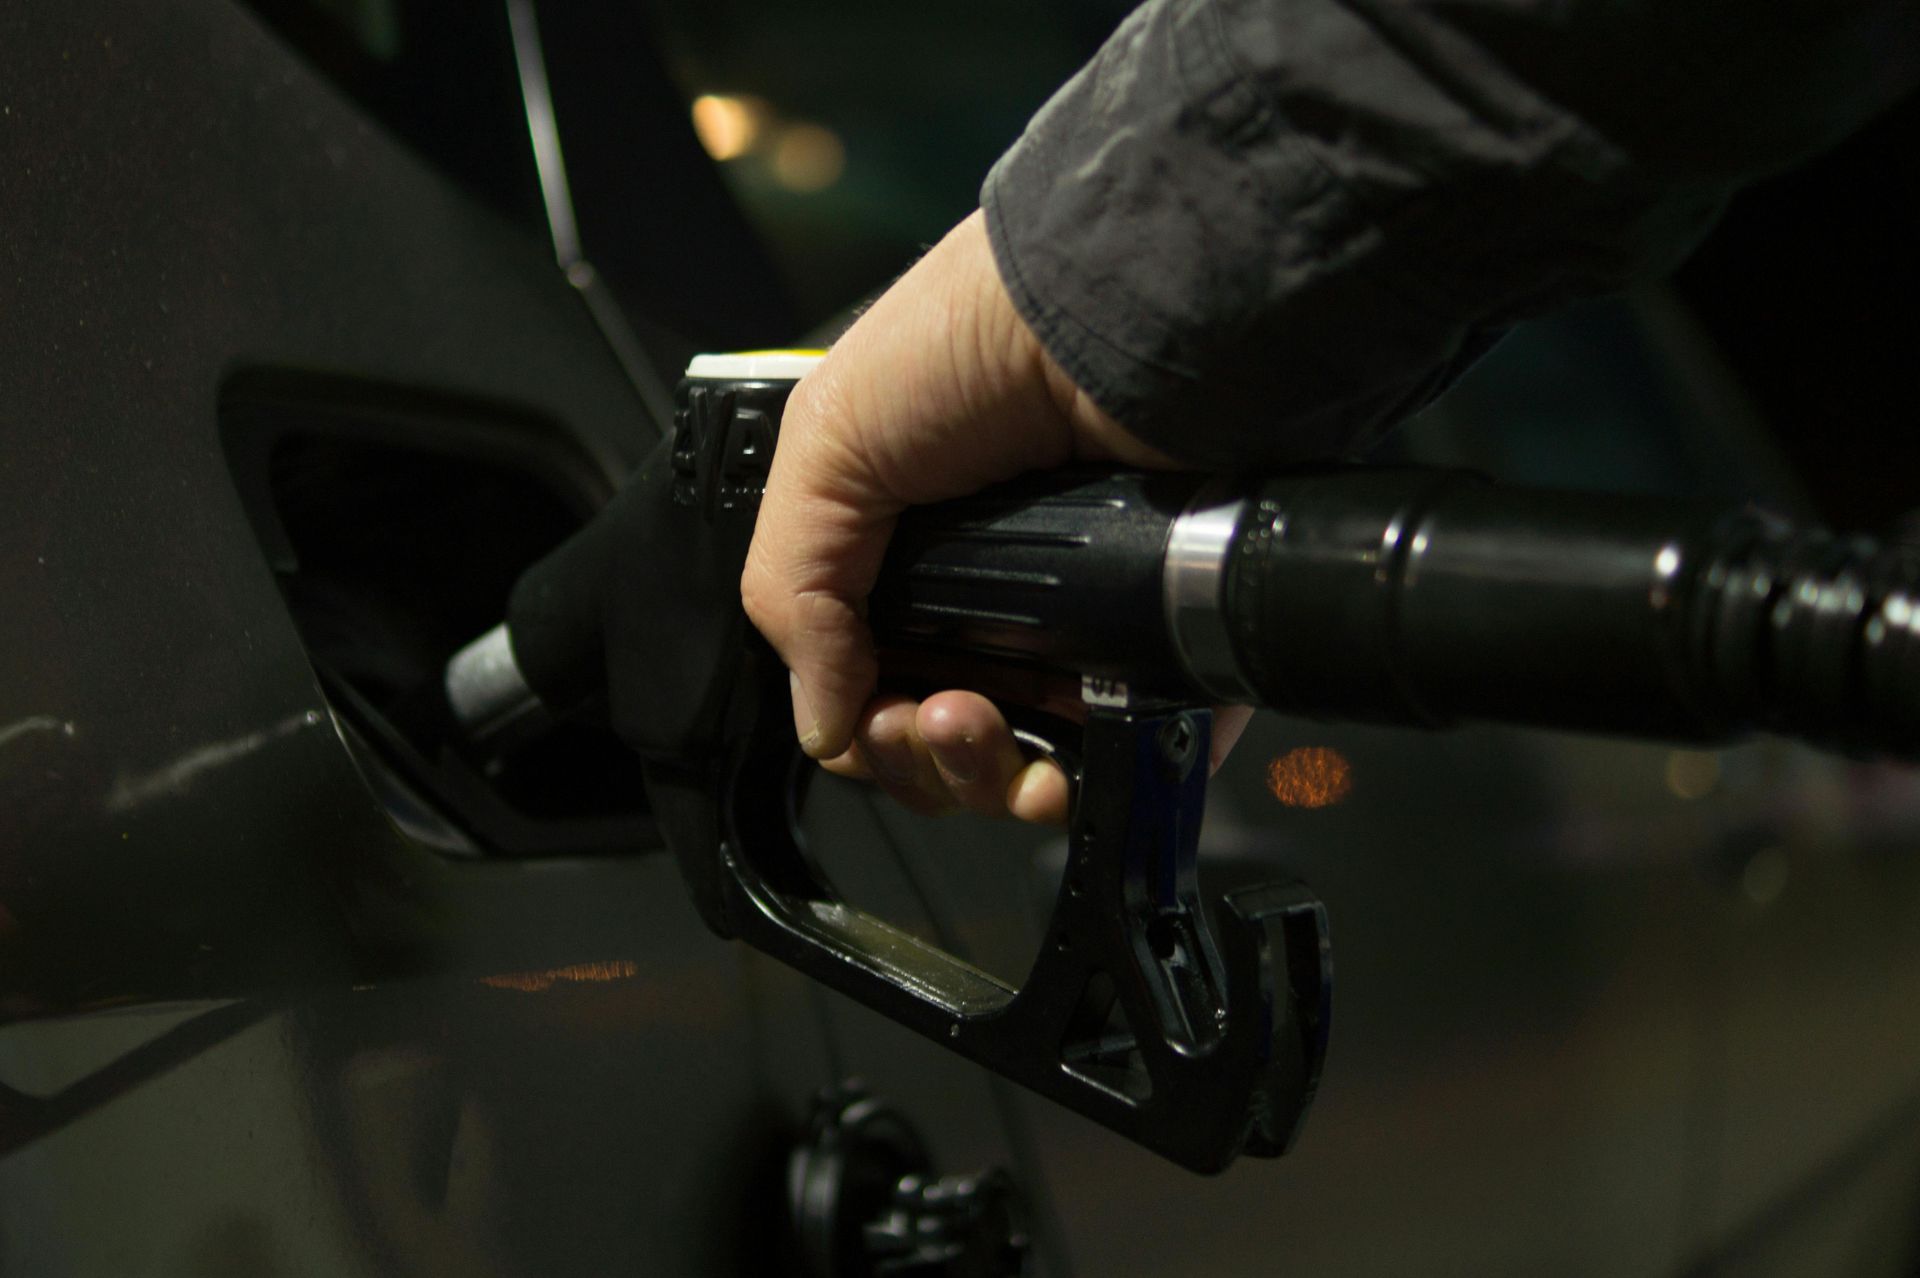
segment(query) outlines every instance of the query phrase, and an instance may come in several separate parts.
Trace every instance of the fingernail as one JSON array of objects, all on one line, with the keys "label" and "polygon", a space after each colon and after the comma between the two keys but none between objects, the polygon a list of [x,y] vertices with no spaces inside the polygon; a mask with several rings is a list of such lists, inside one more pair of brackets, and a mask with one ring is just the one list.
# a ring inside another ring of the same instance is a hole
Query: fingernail
[{"label": "fingernail", "polygon": [[821,732],[809,699],[797,674],[790,671],[790,685],[796,734],[803,751],[810,755],[814,755],[820,740]]},{"label": "fingernail", "polygon": [[863,750],[870,764],[883,780],[901,786],[914,780],[915,771],[912,747],[904,740],[883,740],[871,739],[863,742]]},{"label": "fingernail", "polygon": [[958,743],[944,746],[930,745],[933,755],[941,771],[954,781],[964,784],[972,783],[978,779],[979,769],[972,742],[963,739]]},{"label": "fingernail", "polygon": [[1044,787],[1049,784],[1049,773],[1053,765],[1043,760],[1036,760],[1023,767],[1010,787],[1008,797],[1008,809],[1014,815],[1023,819],[1032,820],[1030,813],[1038,806]]}]

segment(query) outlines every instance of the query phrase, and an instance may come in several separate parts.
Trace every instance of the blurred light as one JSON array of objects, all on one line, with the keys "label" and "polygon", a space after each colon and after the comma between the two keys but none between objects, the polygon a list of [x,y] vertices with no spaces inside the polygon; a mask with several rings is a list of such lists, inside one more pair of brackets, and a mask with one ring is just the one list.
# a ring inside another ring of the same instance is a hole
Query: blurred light
[{"label": "blurred light", "polygon": [[764,103],[753,97],[713,94],[696,97],[691,106],[692,122],[699,141],[712,158],[719,161],[733,160],[749,151],[759,139],[767,112]]},{"label": "blurred light", "polygon": [[629,959],[606,962],[590,962],[537,971],[501,974],[481,978],[481,983],[494,988],[530,993],[544,992],[559,982],[604,982],[630,978],[637,974],[637,964]]},{"label": "blurred light", "polygon": [[797,123],[782,130],[775,145],[773,157],[773,172],[780,184],[795,192],[808,193],[825,189],[837,181],[845,168],[845,152],[841,140],[830,130],[817,124]]},{"label": "blurred light", "polygon": [[1666,785],[1672,794],[1683,800],[1697,800],[1705,797],[1715,789],[1720,779],[1720,767],[1718,758],[1713,752],[1683,751],[1672,751],[1668,756],[1665,772]]},{"label": "blurred light", "polygon": [[1300,747],[1274,760],[1269,764],[1267,776],[1269,788],[1278,801],[1289,807],[1318,808],[1333,805],[1347,797],[1352,788],[1352,769],[1348,760],[1338,751],[1327,747]]}]

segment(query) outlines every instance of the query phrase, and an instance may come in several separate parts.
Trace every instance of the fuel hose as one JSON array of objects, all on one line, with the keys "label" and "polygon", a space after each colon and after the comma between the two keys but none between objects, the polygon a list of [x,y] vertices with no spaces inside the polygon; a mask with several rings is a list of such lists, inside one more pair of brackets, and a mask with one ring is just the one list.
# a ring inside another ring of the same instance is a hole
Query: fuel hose
[{"label": "fuel hose", "polygon": [[1020,659],[1186,695],[1310,716],[1437,727],[1474,720],[1699,741],[1761,729],[1845,750],[1910,756],[1920,749],[1920,554],[1911,548],[1798,527],[1765,513],[1653,498],[1505,487],[1468,471],[1356,468],[1274,476],[1238,483],[1187,476],[1115,474],[1029,483],[903,518],[870,612],[881,639]]},{"label": "fuel hose", "polygon": [[[869,607],[880,644],[1021,663],[1180,700],[1257,705],[1288,714],[1434,727],[1477,720],[1702,742],[1764,730],[1851,752],[1920,754],[1920,551],[1794,525],[1758,510],[1667,499],[1508,487],[1468,471],[1344,467],[1240,478],[1114,471],[1054,472],[902,515]],[[682,384],[679,426],[650,479],[645,468],[593,522],[519,580],[504,624],[455,656],[444,683],[455,721],[481,739],[537,704],[562,712],[607,686],[609,664],[643,648],[613,632],[636,609],[609,607],[623,557],[680,553],[658,539],[663,502],[701,524],[750,532],[792,376],[714,366]],[[701,595],[732,601],[740,563],[715,561]]]}]

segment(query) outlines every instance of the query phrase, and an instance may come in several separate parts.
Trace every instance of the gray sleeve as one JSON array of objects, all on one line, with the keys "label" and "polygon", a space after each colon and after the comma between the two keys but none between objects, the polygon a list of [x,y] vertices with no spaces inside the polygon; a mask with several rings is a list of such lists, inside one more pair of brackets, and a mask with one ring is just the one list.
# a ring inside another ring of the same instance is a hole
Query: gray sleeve
[{"label": "gray sleeve", "polygon": [[1225,468],[1336,453],[1421,406],[1518,319],[1670,269],[1705,231],[1732,189],[1834,142],[1920,79],[1920,7],[1911,0],[1148,0],[1040,113],[988,176],[981,196],[996,260],[1021,314],[1076,383],[1137,435],[1190,462]]}]

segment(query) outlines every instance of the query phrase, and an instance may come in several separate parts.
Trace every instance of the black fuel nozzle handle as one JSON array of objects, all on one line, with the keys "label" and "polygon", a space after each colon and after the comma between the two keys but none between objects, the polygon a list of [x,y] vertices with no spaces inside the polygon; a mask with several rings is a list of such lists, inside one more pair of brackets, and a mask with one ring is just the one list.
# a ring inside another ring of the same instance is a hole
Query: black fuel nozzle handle
[{"label": "black fuel nozzle handle", "polygon": [[1196,855],[1212,702],[1242,702],[1294,713],[1433,726],[1474,718],[1699,740],[1761,727],[1847,748],[1910,755],[1920,748],[1920,564],[1912,552],[1790,527],[1760,514],[1646,499],[1509,489],[1458,471],[1336,469],[1248,479],[1114,472],[1060,472],[902,516],[870,605],[878,640],[982,664],[1012,662],[1080,677],[1087,709],[1073,794],[1069,861],[1040,960],[1018,990],[844,902],[801,851],[790,801],[799,760],[786,707],[786,674],[740,612],[738,583],[790,383],[746,377],[683,382],[676,429],[589,527],[517,583],[506,622],[451,661],[445,684],[456,722],[479,739],[524,723],[530,701],[556,711],[600,696],[614,726],[645,762],[649,795],[692,898],[714,931],[741,939],[911,1028],[1196,1171],[1285,1150],[1312,1097],[1326,1049],[1331,972],[1324,910],[1300,884],[1241,890],[1222,901],[1217,936],[1199,890]]},{"label": "black fuel nozzle handle", "polygon": [[[1243,1154],[1275,1157],[1291,1143],[1313,1095],[1327,1046],[1332,972],[1324,909],[1304,886],[1287,882],[1237,890],[1212,907],[1202,897],[1196,858],[1208,771],[1210,710],[1176,681],[1087,679],[1084,723],[1053,722],[1051,742],[1028,732],[1067,767],[1072,781],[1068,861],[1041,958],[1017,989],[853,906],[835,892],[800,846],[794,802],[803,765],[789,722],[785,671],[743,618],[737,588],[787,387],[771,380],[691,378],[681,387],[676,429],[587,528],[516,583],[505,622],[457,655],[446,670],[446,699],[471,747],[495,749],[543,716],[575,709],[602,711],[643,761],[649,800],[692,900],[714,932],[742,940],[935,1041],[1188,1168],[1213,1173]],[[1152,589],[1164,519],[1162,477],[1079,477],[1113,486],[1096,497],[1063,490],[1044,508],[1077,524],[1056,543],[1084,547],[1076,567],[1107,566],[1097,591]],[[1107,601],[1070,619],[1049,608],[1037,618],[973,617],[1068,639],[1056,656],[1098,651]],[[977,505],[907,519],[901,547],[978,542]],[[1161,647],[1100,667],[1129,671],[1164,659]],[[1088,583],[1067,579],[1054,602],[1085,603]],[[890,640],[940,643],[906,624]],[[1010,640],[999,656],[1035,653]],[[943,575],[930,561],[914,580]]]}]

